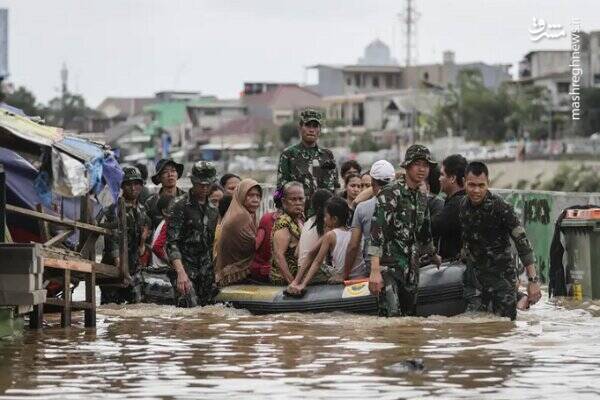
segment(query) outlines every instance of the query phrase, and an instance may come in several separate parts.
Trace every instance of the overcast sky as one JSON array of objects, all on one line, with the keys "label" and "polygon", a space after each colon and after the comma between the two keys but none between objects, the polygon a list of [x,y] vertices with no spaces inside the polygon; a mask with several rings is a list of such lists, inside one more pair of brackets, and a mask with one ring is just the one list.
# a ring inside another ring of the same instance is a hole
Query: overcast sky
[{"label": "overcast sky", "polygon": [[[403,12],[404,0],[221,0],[0,0],[0,7],[9,8],[9,62],[10,80],[31,89],[44,102],[58,94],[60,68],[64,61],[70,72],[69,89],[82,94],[94,108],[106,96],[149,96],[160,90],[197,90],[222,97],[237,97],[244,81],[283,81],[302,82],[313,79],[303,67],[318,63],[354,63],[371,40],[379,38],[393,47],[395,58],[403,60],[397,13]],[[519,61],[526,52],[536,49],[565,49],[569,47],[569,38],[532,42],[528,33],[533,17],[542,18],[553,24],[563,24],[568,30],[572,18],[580,18],[585,30],[600,30],[600,0],[413,0],[420,15],[417,26],[418,63],[440,62],[445,49],[455,50],[457,62],[480,61],[491,63],[511,63],[515,73]]]}]

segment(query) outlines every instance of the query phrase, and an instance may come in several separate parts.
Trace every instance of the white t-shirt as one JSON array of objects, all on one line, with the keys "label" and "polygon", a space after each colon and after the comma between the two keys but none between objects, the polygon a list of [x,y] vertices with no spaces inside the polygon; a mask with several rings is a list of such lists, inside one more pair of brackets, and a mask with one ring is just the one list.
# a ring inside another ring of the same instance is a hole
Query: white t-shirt
[{"label": "white t-shirt", "polygon": [[308,262],[308,257],[310,253],[313,249],[316,244],[319,240],[319,236],[317,231],[316,226],[317,225],[313,226],[315,221],[315,216],[311,217],[305,222],[301,231],[301,234],[298,246],[298,264],[301,268],[304,262]]}]

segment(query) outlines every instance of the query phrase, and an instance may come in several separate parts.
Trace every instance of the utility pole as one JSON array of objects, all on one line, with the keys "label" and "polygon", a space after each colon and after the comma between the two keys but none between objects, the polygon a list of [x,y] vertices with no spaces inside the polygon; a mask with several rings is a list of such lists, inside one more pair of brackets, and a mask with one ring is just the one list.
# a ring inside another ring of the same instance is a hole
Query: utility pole
[{"label": "utility pole", "polygon": [[61,124],[64,129],[66,118],[65,112],[66,106],[66,97],[68,90],[67,83],[68,85],[68,70],[64,61],[60,72],[61,80],[61,113],[62,119]]},{"label": "utility pole", "polygon": [[416,24],[420,15],[416,10],[413,4],[413,0],[406,0],[406,8],[404,12],[397,14],[402,28],[402,34],[404,38],[405,52],[405,66],[407,67],[411,66],[412,62],[416,57],[417,48],[416,43],[416,38],[417,28]]}]

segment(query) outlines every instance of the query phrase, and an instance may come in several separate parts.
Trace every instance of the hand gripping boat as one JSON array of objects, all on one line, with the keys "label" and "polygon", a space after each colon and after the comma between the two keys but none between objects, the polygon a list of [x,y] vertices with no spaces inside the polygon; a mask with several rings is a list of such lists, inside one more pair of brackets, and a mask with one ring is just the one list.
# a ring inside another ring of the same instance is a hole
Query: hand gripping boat
[{"label": "hand gripping boat", "polygon": [[[340,311],[369,314],[378,314],[378,298],[370,294],[367,281],[344,286],[343,284],[333,285],[315,285],[307,287],[305,295],[300,298],[289,297],[284,294],[285,287],[264,285],[234,285],[222,288],[215,300],[218,303],[227,303],[237,308],[247,309],[254,314],[262,314],[292,312],[323,312]],[[465,304],[463,298],[463,275],[465,268],[463,264],[457,263],[444,263],[439,269],[432,265],[421,268],[417,306],[417,316],[439,315],[450,316],[462,313],[465,309]]]}]

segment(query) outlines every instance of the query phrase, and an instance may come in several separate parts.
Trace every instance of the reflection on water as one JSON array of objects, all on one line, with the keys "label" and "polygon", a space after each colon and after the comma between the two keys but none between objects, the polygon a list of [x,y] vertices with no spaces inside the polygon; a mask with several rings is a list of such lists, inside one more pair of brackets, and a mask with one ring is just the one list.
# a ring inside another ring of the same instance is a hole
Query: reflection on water
[{"label": "reflection on water", "polygon": [[[520,315],[516,322],[480,315],[454,317],[387,319],[346,314],[322,315],[292,314],[256,317],[243,311],[217,306],[200,309],[177,309],[166,306],[140,305],[122,307],[106,306],[99,309],[98,328],[94,331],[77,326],[70,329],[50,328],[38,332],[26,331],[22,337],[0,343],[0,398],[26,397],[72,399],[100,397],[109,398],[223,398],[237,395],[241,398],[407,398],[433,395],[444,398],[564,398],[577,393],[578,400],[600,396],[600,386],[595,383],[600,377],[600,322],[600,303],[573,304],[562,302],[541,304]],[[414,368],[421,359],[424,369]]]}]

